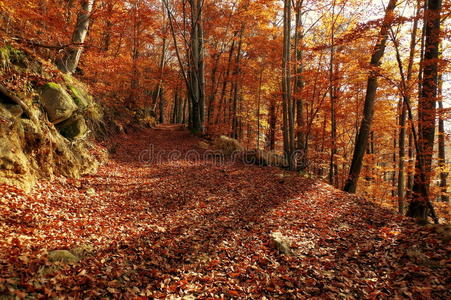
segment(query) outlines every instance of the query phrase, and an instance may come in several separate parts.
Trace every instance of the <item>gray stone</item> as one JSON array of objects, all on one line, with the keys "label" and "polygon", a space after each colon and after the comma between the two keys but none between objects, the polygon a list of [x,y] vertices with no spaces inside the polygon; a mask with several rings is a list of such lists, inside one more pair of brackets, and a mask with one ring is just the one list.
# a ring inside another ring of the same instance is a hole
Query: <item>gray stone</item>
[{"label": "gray stone", "polygon": [[41,94],[41,103],[48,115],[49,120],[53,123],[57,124],[68,119],[73,113],[73,112],[77,110],[77,106],[74,102],[70,95],[59,85],[55,83],[47,83],[44,87]]},{"label": "gray stone", "polygon": [[88,130],[88,128],[85,119],[80,115],[76,115],[78,116],[73,116],[66,120],[58,124],[57,127],[58,130],[61,134],[62,135],[68,139],[73,140],[81,137],[85,135]]}]

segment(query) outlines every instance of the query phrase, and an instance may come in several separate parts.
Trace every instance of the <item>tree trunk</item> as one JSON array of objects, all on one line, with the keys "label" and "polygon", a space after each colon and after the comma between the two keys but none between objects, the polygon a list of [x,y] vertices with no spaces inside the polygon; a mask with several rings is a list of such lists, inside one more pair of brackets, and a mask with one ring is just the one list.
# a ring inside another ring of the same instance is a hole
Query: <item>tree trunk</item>
[{"label": "tree trunk", "polygon": [[275,150],[275,146],[276,136],[275,138],[277,119],[276,108],[276,104],[275,100],[272,96],[270,100],[269,113],[269,135],[269,150]]},{"label": "tree trunk", "polygon": [[[416,17],[415,17],[411,34],[410,49],[408,61],[407,73],[406,77],[404,74],[403,65],[399,48],[399,42],[392,31],[392,39],[395,47],[396,57],[401,78],[401,91],[402,97],[400,101],[401,109],[399,120],[400,131],[398,140],[399,144],[399,153],[397,191],[398,201],[398,212],[403,215],[405,214],[405,176],[404,172],[406,127],[406,121],[408,109],[410,109],[410,96],[411,82],[415,52],[416,39],[418,26],[418,22],[420,15],[421,7],[420,0],[417,1],[417,8]],[[409,119],[412,125],[411,113],[409,114]],[[412,142],[413,140],[413,134],[412,136]]]},{"label": "tree trunk", "polygon": [[190,128],[195,133],[204,133],[204,118],[205,96],[204,67],[203,56],[204,58],[203,39],[202,12],[202,0],[190,0],[191,8],[191,59],[189,68],[190,90],[189,97],[191,101],[191,118],[192,122]]},{"label": "tree trunk", "polygon": [[343,190],[351,193],[355,193],[357,188],[357,184],[362,166],[364,154],[368,143],[368,138],[371,128],[374,112],[374,104],[376,96],[376,92],[378,85],[377,80],[378,76],[377,69],[384,54],[388,33],[393,17],[394,10],[397,0],[390,0],[386,10],[385,15],[377,43],[373,50],[370,63],[371,70],[368,79],[363,116],[357,137],[357,139],[354,150],[353,157],[347,181]]},{"label": "tree trunk", "polygon": [[82,0],[81,4],[81,8],[78,14],[77,18],[77,22],[76,27],[72,39],[73,46],[71,46],[65,56],[57,61],[57,65],[61,72],[66,73],[74,73],[78,65],[83,49],[83,43],[84,43],[89,29],[90,17],[93,7],[94,0]]},{"label": "tree trunk", "polygon": [[338,187],[337,169],[337,165],[335,159],[337,153],[336,144],[337,129],[336,122],[336,111],[335,107],[336,103],[336,86],[337,84],[336,79],[336,75],[334,71],[335,59],[335,45],[334,47],[335,39],[335,1],[333,1],[332,13],[332,17],[331,40],[330,38],[331,45],[330,49],[329,72],[329,86],[330,104],[331,126],[331,143],[329,169],[329,184]]},{"label": "tree trunk", "polygon": [[409,204],[408,216],[416,218],[423,222],[427,221],[427,217],[431,214],[437,224],[438,221],[429,198],[429,189],[431,177],[433,151],[435,131],[436,104],[438,85],[438,66],[440,35],[440,15],[442,0],[428,0],[424,20],[426,25],[423,72],[421,95],[418,101],[418,151],[416,159],[412,199]]},{"label": "tree trunk", "polygon": [[[445,135],[446,135],[443,116],[441,111],[439,113],[438,131],[439,133],[438,139],[439,143],[438,142],[439,151],[438,155],[439,157],[438,164],[442,171],[440,173],[441,200],[444,202],[449,202],[449,197],[447,193],[447,181],[448,173],[445,169],[446,164],[445,141]],[[438,104],[439,110],[444,110],[443,109],[442,88],[443,83],[442,79],[442,75],[440,73],[439,80],[439,87]]]},{"label": "tree trunk", "polygon": [[284,152],[289,164],[289,166],[293,171],[295,162],[293,157],[294,151],[294,111],[291,90],[291,57],[290,53],[291,47],[291,0],[284,0],[284,33],[283,40],[282,75],[283,123]]},{"label": "tree trunk", "polygon": [[163,87],[160,88],[159,101],[159,123],[161,124],[165,123],[165,104],[164,91]]},{"label": "tree trunk", "polygon": [[257,109],[256,113],[257,121],[257,132],[256,145],[256,149],[259,150],[260,148],[260,127],[261,129],[260,120],[261,109],[260,107],[261,101],[261,97],[262,79],[264,70],[262,66],[261,72],[260,70],[259,83],[257,101]]},{"label": "tree trunk", "polygon": [[[229,78],[232,60],[233,55],[235,46],[235,40],[233,39],[232,43],[230,47],[230,48],[226,70],[224,77],[221,93],[220,97],[219,106],[216,118],[216,124],[219,124],[221,113],[224,120],[225,120],[225,110],[226,106],[224,102],[225,102],[225,98],[227,89],[227,83],[229,82]],[[235,37],[237,33],[235,33],[234,37]],[[223,110],[224,107],[224,112]]]},{"label": "tree trunk", "polygon": [[296,150],[301,151],[297,167],[303,169],[307,167],[307,149],[306,140],[304,132],[304,103],[302,94],[304,86],[303,73],[304,66],[303,57],[303,48],[304,32],[302,21],[302,15],[301,13],[303,4],[303,0],[298,0],[296,6],[295,15],[295,43],[294,41],[296,64],[296,74],[294,82],[293,92],[296,102]]},{"label": "tree trunk", "polygon": [[238,107],[239,87],[240,64],[241,58],[241,53],[243,38],[244,29],[244,25],[242,25],[239,36],[239,40],[238,45],[237,52],[235,60],[235,70],[233,74],[233,82],[232,86],[233,94],[231,101],[232,109],[232,128],[231,137],[235,139],[239,139],[239,122],[237,112]]}]

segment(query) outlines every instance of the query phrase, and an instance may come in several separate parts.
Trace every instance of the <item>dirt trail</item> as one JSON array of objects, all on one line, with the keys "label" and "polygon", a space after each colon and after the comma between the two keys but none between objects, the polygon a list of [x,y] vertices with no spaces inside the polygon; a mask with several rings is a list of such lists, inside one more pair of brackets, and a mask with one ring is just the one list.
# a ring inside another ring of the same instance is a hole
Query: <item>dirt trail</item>
[{"label": "dirt trail", "polygon": [[[224,298],[349,298],[402,297],[429,298],[450,297],[445,285],[449,283],[449,244],[427,229],[421,229],[407,220],[355,197],[336,190],[325,184],[271,167],[246,166],[238,162],[219,163],[203,157],[196,138],[180,127],[164,126],[117,137],[110,160],[95,175],[76,180],[58,179],[52,182],[41,182],[30,197],[7,186],[0,192],[1,232],[5,237],[0,243],[0,293],[25,293],[34,298],[38,296],[69,295],[78,299],[111,297],[128,299],[140,296],[152,298],[176,298],[181,296]],[[72,249],[78,245],[88,246],[93,249],[78,263],[46,276],[37,276],[38,270],[47,263],[45,250]],[[281,254],[271,244],[270,235],[277,231],[291,238],[292,255]]]}]

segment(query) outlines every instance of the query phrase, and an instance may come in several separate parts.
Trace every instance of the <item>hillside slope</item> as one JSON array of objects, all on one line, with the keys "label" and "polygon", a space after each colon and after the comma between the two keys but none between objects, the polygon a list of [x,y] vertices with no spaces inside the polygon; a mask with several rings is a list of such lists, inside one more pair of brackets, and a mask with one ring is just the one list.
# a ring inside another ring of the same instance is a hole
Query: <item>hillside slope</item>
[{"label": "hillside slope", "polygon": [[87,87],[72,76],[62,74],[51,63],[40,58],[32,52],[18,46],[0,45],[0,183],[6,183],[30,190],[37,178],[48,178],[61,175],[76,178],[84,174],[94,173],[105,156],[100,149],[95,149],[95,145],[92,141],[93,137],[106,134],[108,129],[104,122],[104,115],[102,107],[95,101],[88,91]]},{"label": "hillside slope", "polygon": [[[5,237],[0,242],[0,294],[37,297],[71,296],[77,299],[96,298],[121,298],[148,297],[153,299],[204,298],[335,298],[360,299],[388,298],[449,299],[449,236],[444,235],[442,227],[419,227],[408,219],[393,214],[364,200],[334,189],[326,184],[272,167],[259,167],[231,161],[218,162],[202,156],[198,140],[182,129],[161,127],[119,136],[113,146],[111,160],[96,173],[77,180],[61,178],[52,182],[41,181],[29,196],[18,190],[4,186],[0,189],[0,234]],[[275,239],[276,235],[282,238],[288,249],[285,255]]]}]

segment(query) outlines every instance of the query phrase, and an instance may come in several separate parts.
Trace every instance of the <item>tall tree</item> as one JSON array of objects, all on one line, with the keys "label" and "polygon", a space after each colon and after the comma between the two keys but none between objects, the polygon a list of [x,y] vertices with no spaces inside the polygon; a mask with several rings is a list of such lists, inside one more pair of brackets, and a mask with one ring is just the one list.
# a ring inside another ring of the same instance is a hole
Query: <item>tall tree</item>
[{"label": "tall tree", "polygon": [[78,65],[83,49],[83,44],[85,41],[89,28],[91,13],[93,8],[94,0],[81,0],[81,8],[78,14],[76,26],[73,35],[72,40],[72,44],[63,58],[62,58],[57,61],[57,65],[60,70],[65,73],[74,73]]},{"label": "tall tree", "polygon": [[[177,59],[179,63],[179,67],[185,81],[188,93],[189,105],[189,127],[193,132],[200,133],[204,132],[205,88],[204,59],[204,41],[202,20],[203,12],[204,0],[189,0],[189,14],[186,14],[185,0],[182,4],[183,8],[183,26],[179,26],[170,6],[169,0],[162,0],[165,6],[167,11]],[[186,58],[186,62],[182,61],[181,52],[178,45],[176,35],[176,28],[182,27],[182,33],[185,49],[187,53]],[[187,37],[186,30],[188,30],[186,25],[187,19],[189,15],[189,37]]]},{"label": "tall tree", "polygon": [[391,29],[391,36],[395,47],[396,57],[401,79],[401,97],[400,102],[401,111],[399,117],[399,125],[400,129],[398,138],[399,148],[398,175],[397,186],[398,208],[398,212],[403,215],[405,214],[405,157],[406,125],[408,110],[410,111],[409,118],[412,123],[410,99],[411,93],[411,84],[415,51],[417,31],[421,8],[420,5],[420,0],[417,1],[416,15],[413,24],[410,40],[410,47],[407,70],[407,74],[405,74],[401,58],[401,55],[399,47],[399,42],[396,38],[395,34]]},{"label": "tall tree", "polygon": [[[438,140],[439,154],[438,152],[439,160],[438,162],[441,169],[440,176],[441,200],[444,202],[449,202],[449,197],[447,193],[447,183],[448,173],[445,169],[446,159],[445,138],[446,140],[445,134],[446,136],[444,120],[442,111],[440,111],[439,114],[438,131],[439,135]],[[444,110],[443,109],[443,101],[442,97],[443,97],[442,93],[443,83],[442,76],[440,73],[439,78],[439,85],[438,106],[439,110]]]},{"label": "tall tree", "polygon": [[297,0],[295,8],[295,38],[294,43],[296,64],[296,72],[293,87],[293,95],[296,101],[296,150],[300,151],[301,155],[298,167],[305,168],[307,165],[307,147],[304,130],[304,102],[302,94],[305,85],[303,76],[304,64],[303,55],[304,57],[304,29],[302,19],[302,11],[304,0]]},{"label": "tall tree", "polygon": [[374,112],[374,105],[378,83],[378,68],[385,51],[386,43],[388,37],[389,29],[393,20],[394,14],[394,10],[396,6],[396,0],[390,0],[385,10],[385,14],[378,38],[378,40],[373,50],[370,62],[370,68],[367,84],[363,115],[356,141],[354,149],[353,156],[348,178],[344,187],[344,191],[355,193],[357,188],[357,184],[362,166],[364,156],[368,143],[368,139],[371,129]]},{"label": "tall tree", "polygon": [[190,84],[188,89],[190,90],[189,97],[192,106],[191,115],[191,129],[195,132],[204,132],[204,117],[205,95],[204,63],[204,51],[202,17],[202,15],[204,0],[190,0],[191,10],[191,41],[190,45],[191,51],[188,76]]},{"label": "tall tree", "polygon": [[429,188],[431,179],[432,163],[436,117],[436,101],[438,93],[438,67],[440,36],[440,17],[442,2],[441,0],[428,0],[426,6],[424,16],[425,28],[425,39],[423,67],[423,75],[421,89],[421,94],[418,101],[418,138],[417,155],[415,163],[415,169],[412,199],[409,204],[408,216],[417,218],[422,221],[427,221],[428,216],[431,215],[436,223],[438,221],[429,197]]},{"label": "tall tree", "polygon": [[284,151],[289,163],[290,169],[294,169],[294,156],[293,158],[294,150],[294,120],[293,103],[291,87],[291,54],[290,56],[291,48],[291,0],[284,0],[284,19],[283,26],[284,30],[283,35],[283,46],[282,69],[282,82],[283,114],[283,129]]}]

